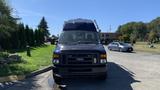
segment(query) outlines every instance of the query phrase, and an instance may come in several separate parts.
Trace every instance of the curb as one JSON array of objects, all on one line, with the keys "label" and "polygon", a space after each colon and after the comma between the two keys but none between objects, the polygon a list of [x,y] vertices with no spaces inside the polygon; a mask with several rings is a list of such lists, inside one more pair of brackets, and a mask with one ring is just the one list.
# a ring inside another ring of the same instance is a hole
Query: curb
[{"label": "curb", "polygon": [[33,77],[37,75],[41,74],[48,71],[52,70],[52,66],[47,66],[49,67],[46,67],[42,69],[29,73],[31,74],[23,75],[13,75],[2,77],[0,77],[0,83],[8,82],[12,82],[26,79],[32,77]]}]

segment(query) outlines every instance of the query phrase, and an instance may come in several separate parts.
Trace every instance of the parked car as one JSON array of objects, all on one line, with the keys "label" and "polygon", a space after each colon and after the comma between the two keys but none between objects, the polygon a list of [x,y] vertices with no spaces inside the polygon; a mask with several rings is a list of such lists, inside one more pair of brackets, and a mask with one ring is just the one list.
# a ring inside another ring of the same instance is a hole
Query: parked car
[{"label": "parked car", "polygon": [[105,79],[107,76],[107,70],[106,66],[107,62],[107,57],[106,52],[103,46],[100,42],[99,33],[93,21],[92,20],[80,19],[73,19],[75,20],[70,20],[65,22],[62,33],[61,34],[58,40],[58,42],[54,51],[53,52],[53,61],[52,59],[53,65],[53,76],[54,78],[58,77],[65,78],[69,78],[73,76],[92,76],[99,77]]},{"label": "parked car", "polygon": [[121,42],[113,42],[109,44],[108,47],[109,50],[113,50],[123,52],[132,52],[133,50],[133,49],[132,45],[127,43]]}]

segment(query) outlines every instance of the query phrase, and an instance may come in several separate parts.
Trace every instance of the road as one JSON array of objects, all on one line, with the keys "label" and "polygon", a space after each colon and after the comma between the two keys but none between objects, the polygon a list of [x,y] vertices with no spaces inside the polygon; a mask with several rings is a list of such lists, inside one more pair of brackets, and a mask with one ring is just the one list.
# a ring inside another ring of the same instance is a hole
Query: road
[{"label": "road", "polygon": [[[108,66],[107,64],[108,72],[108,79],[103,81],[92,78],[78,78],[67,80],[65,81],[66,89],[67,90],[160,90],[160,55],[154,55],[156,54],[138,52],[132,53],[124,53],[120,52],[110,51],[107,50],[108,56]],[[22,81],[20,81],[13,83],[0,84],[0,90],[60,90],[58,87],[58,85],[54,83],[54,81],[52,77],[52,72],[50,71],[45,73],[44,73],[35,77]]]}]

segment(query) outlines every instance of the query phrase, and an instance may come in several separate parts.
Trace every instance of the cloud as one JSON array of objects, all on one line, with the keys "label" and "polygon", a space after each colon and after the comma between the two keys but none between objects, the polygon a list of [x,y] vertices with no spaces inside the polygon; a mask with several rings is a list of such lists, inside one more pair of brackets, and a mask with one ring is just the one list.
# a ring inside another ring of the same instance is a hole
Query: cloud
[{"label": "cloud", "polygon": [[17,9],[19,10],[15,10],[13,14],[15,16],[19,16],[23,18],[24,17],[39,17],[37,18],[45,16],[43,17],[50,19],[55,19],[53,20],[57,19],[56,20],[61,18],[54,16],[56,15],[52,15],[45,13],[43,13],[31,10],[21,9]]},{"label": "cloud", "polygon": [[19,9],[18,12],[17,10],[15,14],[17,14],[23,17],[31,17],[29,16],[36,17],[34,16],[39,17],[45,16],[44,15],[44,14],[37,12],[29,10]]}]

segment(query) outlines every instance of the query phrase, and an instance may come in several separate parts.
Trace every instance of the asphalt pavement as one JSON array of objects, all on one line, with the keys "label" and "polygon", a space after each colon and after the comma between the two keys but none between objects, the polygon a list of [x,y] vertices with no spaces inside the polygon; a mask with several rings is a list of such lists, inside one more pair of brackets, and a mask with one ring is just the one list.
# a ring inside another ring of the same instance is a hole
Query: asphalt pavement
[{"label": "asphalt pavement", "polygon": [[63,87],[64,86],[67,87],[62,89],[58,88],[61,87],[55,83],[53,78],[52,77],[52,72],[50,71],[22,81],[0,84],[0,90],[64,90],[113,90],[160,90],[160,55],[156,54],[146,53],[141,52],[127,53],[123,52],[109,51],[106,49],[107,50],[108,62],[107,66],[108,72],[108,79],[104,80],[99,80],[95,78],[76,78],[72,79],[64,80],[65,84],[61,86]]}]

